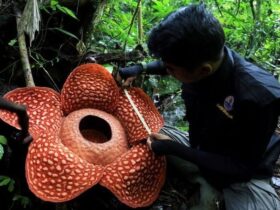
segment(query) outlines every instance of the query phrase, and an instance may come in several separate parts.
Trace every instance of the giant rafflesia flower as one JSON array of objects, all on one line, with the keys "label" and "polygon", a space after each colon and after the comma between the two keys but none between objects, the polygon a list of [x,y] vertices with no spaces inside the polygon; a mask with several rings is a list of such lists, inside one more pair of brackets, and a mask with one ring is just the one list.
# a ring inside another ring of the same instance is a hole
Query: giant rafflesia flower
[{"label": "giant rafflesia flower", "polygon": [[[144,143],[148,134],[122,90],[116,84],[110,73],[104,68],[97,64],[85,64],[74,69],[67,79],[60,94],[49,88],[43,87],[29,87],[15,89],[4,96],[7,100],[26,105],[30,120],[29,132],[33,137],[33,142],[30,144],[26,160],[26,177],[30,190],[42,200],[54,202],[62,202],[71,200],[98,183],[112,191],[119,200],[129,206],[136,208],[150,205],[158,196],[160,190],[164,183],[166,166],[164,157],[155,156]],[[163,125],[163,120],[150,99],[140,88],[130,88],[128,92],[148,125],[153,132],[158,132]],[[0,118],[13,126],[19,128],[16,115],[6,111],[0,111]]]}]

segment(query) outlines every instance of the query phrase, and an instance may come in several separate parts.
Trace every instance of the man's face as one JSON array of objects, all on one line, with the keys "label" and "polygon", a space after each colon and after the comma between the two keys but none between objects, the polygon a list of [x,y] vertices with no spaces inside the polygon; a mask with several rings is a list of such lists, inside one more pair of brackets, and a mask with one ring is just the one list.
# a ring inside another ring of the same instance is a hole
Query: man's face
[{"label": "man's face", "polygon": [[185,83],[191,83],[196,82],[205,77],[210,72],[206,72],[207,70],[201,67],[197,67],[197,68],[191,71],[182,67],[178,66],[177,65],[165,62],[165,65],[167,69],[168,74],[169,74],[178,80]]}]

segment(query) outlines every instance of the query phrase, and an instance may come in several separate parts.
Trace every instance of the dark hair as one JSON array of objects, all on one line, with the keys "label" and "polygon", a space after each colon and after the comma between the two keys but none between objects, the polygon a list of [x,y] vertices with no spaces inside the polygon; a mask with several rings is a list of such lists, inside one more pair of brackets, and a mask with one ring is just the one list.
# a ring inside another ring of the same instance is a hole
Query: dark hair
[{"label": "dark hair", "polygon": [[225,39],[223,28],[217,19],[207,10],[203,4],[195,5],[194,4],[189,6],[181,8],[170,14],[155,27],[151,31],[148,42],[148,47],[151,54],[156,57],[179,66],[192,70],[200,64],[207,61],[214,61],[218,60],[224,45]]}]

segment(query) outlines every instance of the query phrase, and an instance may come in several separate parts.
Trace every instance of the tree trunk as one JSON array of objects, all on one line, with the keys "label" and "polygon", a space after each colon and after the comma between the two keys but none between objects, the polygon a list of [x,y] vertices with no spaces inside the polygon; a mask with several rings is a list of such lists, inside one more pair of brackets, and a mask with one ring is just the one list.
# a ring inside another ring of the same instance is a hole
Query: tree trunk
[{"label": "tree trunk", "polygon": [[24,75],[25,80],[27,88],[28,87],[34,87],[35,85],[33,78],[28,55],[28,51],[26,43],[24,31],[23,32],[20,28],[20,25],[21,13],[16,6],[17,5],[14,5],[14,9],[16,16],[17,27],[18,35],[18,40],[20,56],[21,61]]},{"label": "tree trunk", "polygon": [[[102,17],[104,9],[105,9],[108,2],[108,0],[101,0],[95,1],[91,0],[89,6],[91,6],[93,11],[93,16],[92,14],[89,22],[87,26],[86,26],[83,34],[85,35],[84,40],[85,45],[87,49],[91,49],[93,45],[93,36],[96,26],[100,20],[101,16]],[[98,3],[97,4],[97,5],[94,4]]]},{"label": "tree trunk", "polygon": [[254,24],[253,25],[252,31],[250,37],[249,35],[248,45],[245,56],[247,58],[251,58],[252,56],[255,52],[257,47],[261,41],[262,40],[258,40],[258,29],[260,28],[261,24],[260,16],[261,14],[261,0],[256,0],[256,3],[255,0],[250,0],[250,6],[252,14]]}]

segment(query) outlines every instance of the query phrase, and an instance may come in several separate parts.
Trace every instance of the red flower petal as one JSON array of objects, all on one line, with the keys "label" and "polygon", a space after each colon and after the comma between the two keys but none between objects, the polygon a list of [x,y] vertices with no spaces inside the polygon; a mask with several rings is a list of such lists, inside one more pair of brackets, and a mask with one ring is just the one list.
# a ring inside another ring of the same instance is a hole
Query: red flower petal
[{"label": "red flower petal", "polygon": [[[50,132],[56,132],[59,130],[62,118],[62,113],[61,108],[60,97],[58,93],[53,90],[49,88],[43,87],[27,87],[23,88],[18,88],[14,90],[7,93],[4,98],[8,100],[16,103],[25,105],[27,108],[27,112],[29,116],[29,131],[33,137],[40,134],[45,131]],[[0,110],[0,118],[12,126],[19,128],[17,115],[8,111]]]},{"label": "red flower petal", "polygon": [[116,83],[112,76],[103,66],[96,64],[83,64],[85,65],[78,66],[69,76],[64,84],[63,89],[61,94],[63,110],[66,115],[73,111],[83,108],[93,108],[102,110],[111,113],[115,107],[115,103],[118,96],[118,88]]},{"label": "red flower petal", "polygon": [[156,200],[163,185],[165,180],[166,171],[166,167],[165,158],[162,156],[155,156],[146,145],[140,144],[134,146],[125,154],[120,158],[113,163],[107,166],[104,172],[104,175],[100,182],[101,185],[107,188],[114,193],[119,200],[129,206],[134,208],[147,206],[151,204]]},{"label": "red flower petal", "polygon": [[128,151],[128,146],[125,131],[119,121],[113,116],[105,112],[99,110],[93,109],[82,109],[71,113],[65,118],[61,130],[61,135],[62,143],[68,147],[72,151],[83,159],[91,163],[99,165],[106,165],[114,161],[115,159]]},{"label": "red flower petal", "polygon": [[77,156],[61,144],[59,138],[55,135],[45,133],[38,139],[31,143],[27,157],[26,164],[26,175],[28,184],[31,191],[38,197],[45,201],[60,202],[71,200],[98,183],[103,174],[103,170],[102,167],[87,163],[87,162]]},{"label": "red flower petal", "polygon": [[[137,115],[133,109],[130,103],[122,90],[117,103],[117,107],[114,114],[121,122],[126,129],[128,135],[129,143],[132,144],[140,140],[146,139],[148,137],[148,133]],[[164,123],[162,116],[159,113],[154,104],[148,95],[143,92],[140,88],[130,88],[128,91],[134,103],[145,120],[148,126],[152,132],[158,132]]]}]

